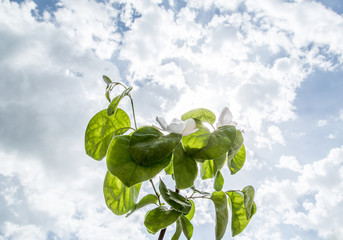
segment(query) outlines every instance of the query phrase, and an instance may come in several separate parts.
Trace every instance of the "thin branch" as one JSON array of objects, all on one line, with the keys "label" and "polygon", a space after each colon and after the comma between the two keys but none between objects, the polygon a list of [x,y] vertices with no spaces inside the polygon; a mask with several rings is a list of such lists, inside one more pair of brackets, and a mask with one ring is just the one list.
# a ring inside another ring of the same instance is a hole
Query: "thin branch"
[{"label": "thin branch", "polygon": [[149,180],[152,185],[154,191],[156,196],[157,196],[160,207],[162,205],[160,199],[160,194],[157,193],[159,192],[157,192],[153,182],[151,178],[150,180]]}]

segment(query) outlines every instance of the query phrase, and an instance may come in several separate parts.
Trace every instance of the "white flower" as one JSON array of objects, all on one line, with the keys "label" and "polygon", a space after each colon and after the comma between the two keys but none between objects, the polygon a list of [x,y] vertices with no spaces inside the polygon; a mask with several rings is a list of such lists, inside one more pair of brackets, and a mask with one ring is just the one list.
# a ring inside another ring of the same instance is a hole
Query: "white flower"
[{"label": "white flower", "polygon": [[225,107],[222,111],[219,117],[217,124],[217,128],[224,126],[231,125],[236,127],[238,122],[232,121],[233,117],[231,112],[230,112],[229,108]]},{"label": "white flower", "polygon": [[183,134],[181,135],[186,136],[193,133],[197,131],[199,129],[196,129],[196,124],[194,120],[192,119],[188,119],[184,121],[174,118],[170,124],[168,125],[164,118],[160,117],[156,117],[156,121],[160,124],[161,128],[165,131],[172,133]]}]

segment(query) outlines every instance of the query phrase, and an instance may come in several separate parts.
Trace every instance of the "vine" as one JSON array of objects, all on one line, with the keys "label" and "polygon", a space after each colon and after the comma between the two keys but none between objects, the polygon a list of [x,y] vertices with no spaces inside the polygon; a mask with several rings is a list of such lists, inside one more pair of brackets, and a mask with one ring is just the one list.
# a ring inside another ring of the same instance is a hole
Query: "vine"
[{"label": "vine", "polygon": [[[229,220],[229,209],[231,213],[231,228],[232,236],[236,236],[244,230],[256,211],[256,206],[254,201],[255,189],[251,186],[247,186],[241,190],[235,190],[223,191],[224,181],[222,170],[226,163],[232,175],[240,171],[244,164],[246,155],[242,132],[236,128],[237,123],[232,120],[232,114],[228,108],[224,108],[218,119],[215,128],[216,116],[212,111],[202,108],[192,110],[182,115],[180,119],[173,119],[169,125],[162,116],[155,119],[161,127],[145,126],[137,127],[133,99],[130,93],[132,89],[119,82],[113,82],[106,76],[102,76],[107,85],[105,95],[109,102],[107,109],[102,110],[93,116],[88,124],[85,135],[85,149],[87,154],[94,159],[99,161],[106,157],[107,171],[104,182],[103,189],[106,205],[114,214],[128,217],[137,210],[149,205],[156,205],[145,214],[144,224],[148,232],[152,234],[160,233],[158,239],[163,240],[168,225],[177,224],[172,240],[178,240],[182,232],[188,240],[192,238],[194,229],[191,221],[195,213],[196,208],[192,199],[200,199],[211,200],[214,205],[216,218],[215,235],[216,240],[223,239]],[[213,192],[209,193],[196,189],[194,185],[200,168],[200,179],[214,178]],[[171,175],[175,185],[175,191],[169,189],[160,178],[157,190],[152,179],[164,169],[165,175]],[[132,127],[130,118],[126,112],[118,107],[123,97],[129,97],[131,104],[134,127]],[[144,181],[149,181],[155,194],[149,194],[138,199],[141,186]],[[111,99],[110,92],[117,86],[124,87],[122,93]],[[190,196],[180,194],[181,189],[190,189],[192,192]],[[211,130],[207,128],[206,123],[213,128]]]}]

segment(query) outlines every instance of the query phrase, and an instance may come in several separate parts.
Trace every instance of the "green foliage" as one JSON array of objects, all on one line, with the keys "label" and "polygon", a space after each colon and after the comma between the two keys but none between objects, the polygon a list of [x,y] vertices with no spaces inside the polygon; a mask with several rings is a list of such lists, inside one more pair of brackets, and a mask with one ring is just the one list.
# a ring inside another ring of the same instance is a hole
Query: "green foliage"
[{"label": "green foliage", "polygon": [[132,214],[137,210],[146,206],[150,204],[157,204],[158,198],[156,195],[152,194],[147,194],[149,195],[144,196],[138,203],[134,205],[130,212],[125,216],[128,217]]},{"label": "green foliage", "polygon": [[134,160],[129,151],[130,136],[126,135],[124,136],[116,136],[112,141],[109,147],[107,154],[107,167],[110,172],[115,176],[119,178],[126,186],[130,187],[136,184],[150,179],[155,176],[168,165],[171,160],[171,154],[157,162],[151,163],[153,164],[143,166],[139,164]]},{"label": "green foliage", "polygon": [[216,217],[216,221],[215,232],[216,240],[220,240],[224,236],[228,222],[228,210],[227,197],[225,193],[221,191],[219,192],[213,192],[210,199],[213,201],[215,208]]},{"label": "green foliage", "polygon": [[[130,93],[132,89],[119,82],[114,82],[106,76],[102,76],[107,86],[105,95],[109,102],[108,108],[97,113],[90,120],[85,133],[85,148],[88,155],[96,160],[100,160],[106,156],[107,171],[104,182],[103,189],[106,204],[113,214],[130,216],[136,211],[145,207],[158,206],[145,214],[144,224],[148,232],[153,234],[175,223],[176,227],[172,240],[176,240],[180,238],[182,232],[188,240],[192,238],[194,229],[191,222],[196,212],[196,207],[192,199],[196,198],[209,199],[214,203],[216,217],[215,232],[216,240],[223,239],[229,220],[229,205],[231,210],[231,223],[232,235],[236,236],[244,230],[257,210],[254,200],[255,191],[252,186],[247,186],[241,191],[229,191],[223,192],[224,182],[223,169],[226,163],[232,175],[241,170],[244,164],[246,155],[242,132],[231,125],[233,121],[225,121],[233,117],[227,107],[219,117],[218,128],[213,127],[216,120],[215,114],[208,109],[200,108],[189,111],[180,118],[188,124],[178,120],[173,120],[168,126],[163,118],[157,118],[163,130],[150,126],[143,126],[137,128],[132,97]],[[152,179],[163,171],[175,181],[175,191],[168,189],[160,177],[159,187],[156,189]],[[213,189],[210,193],[199,190],[194,185],[200,168],[200,179],[213,181]],[[118,107],[123,97],[127,97],[131,100],[132,113],[135,128],[131,128],[131,122],[127,113]],[[141,186],[144,181],[150,181],[154,193],[149,193],[137,201]],[[115,86],[123,87],[123,91],[111,100],[110,93]],[[192,192],[190,196],[180,193],[180,189],[188,189]],[[214,130],[206,128],[206,124],[212,126]],[[166,130],[169,134],[163,134]]]},{"label": "green foliage", "polygon": [[159,189],[161,195],[166,202],[174,209],[185,214],[189,213],[192,207],[192,205],[189,200],[182,196],[180,194],[169,189],[168,189],[161,179],[160,178]]},{"label": "green foliage", "polygon": [[106,155],[107,150],[110,143],[114,135],[119,135],[125,133],[131,126],[129,117],[123,110],[119,109],[115,115],[108,116],[105,109],[97,113],[89,122],[86,130],[85,137],[85,149],[87,154],[95,160],[99,160],[103,159]]},{"label": "green foliage", "polygon": [[197,176],[198,170],[198,169],[196,161],[186,154],[181,144],[180,144],[175,148],[174,152],[173,163],[174,175],[176,186],[179,189],[185,189],[190,187],[194,185],[194,182]]},{"label": "green foliage", "polygon": [[207,109],[203,108],[199,108],[190,111],[186,113],[181,116],[181,120],[186,121],[184,120],[192,118],[203,122],[207,122],[211,124],[212,124],[215,122],[216,118],[215,114],[211,111]]},{"label": "green foliage", "polygon": [[[225,193],[229,196],[229,203],[232,213],[232,222],[231,224],[232,236],[235,236],[241,233],[246,227],[251,219],[251,217],[255,214],[256,210],[256,206],[254,202],[253,203],[254,193],[253,187],[249,186],[242,190],[245,192],[235,191],[229,191]],[[248,219],[247,216],[251,216]]]},{"label": "green foliage", "polygon": [[220,171],[218,171],[215,177],[214,184],[214,189],[217,191],[221,191],[223,187],[224,183],[224,178]]},{"label": "green foliage", "polygon": [[136,200],[137,200],[141,185],[141,183],[135,185],[131,187],[126,187],[118,178],[114,176],[109,172],[107,171],[104,182],[103,186],[103,190],[106,203],[107,207],[116,215],[122,215],[126,213],[132,209],[135,205]]},{"label": "green foliage", "polygon": [[130,153],[136,163],[142,166],[148,166],[152,164],[156,163],[167,157],[181,140],[181,135],[172,133],[165,136],[161,132],[155,128],[147,126],[144,126],[134,132],[131,136],[129,150]]},{"label": "green foliage", "polygon": [[242,144],[241,148],[239,150],[234,156],[232,159],[227,160],[228,166],[232,175],[236,174],[243,166],[245,162],[246,155],[245,146]]},{"label": "green foliage", "polygon": [[148,230],[148,231],[152,233],[156,233],[158,231],[167,227],[173,223],[178,220],[182,213],[173,209],[168,209],[163,206],[161,206],[149,211],[148,211],[145,217],[144,224]]},{"label": "green foliage", "polygon": [[236,135],[236,128],[233,126],[224,126],[217,129],[210,134],[208,142],[206,147],[203,148],[198,152],[194,155],[195,159],[213,159],[221,157],[221,156],[229,151],[235,139]]}]

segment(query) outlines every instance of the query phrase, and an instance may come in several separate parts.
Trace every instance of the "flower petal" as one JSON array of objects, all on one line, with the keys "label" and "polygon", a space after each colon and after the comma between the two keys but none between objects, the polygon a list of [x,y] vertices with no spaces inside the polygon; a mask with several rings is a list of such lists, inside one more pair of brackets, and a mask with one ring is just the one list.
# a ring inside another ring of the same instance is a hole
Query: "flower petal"
[{"label": "flower petal", "polygon": [[232,122],[232,118],[233,118],[232,114],[229,109],[230,108],[225,107],[222,111],[220,115],[217,123],[217,127],[219,127],[227,125],[233,125]]},{"label": "flower petal", "polygon": [[170,124],[168,125],[167,130],[167,131],[179,134],[183,134],[182,133],[185,127],[185,123],[178,119],[174,118]]},{"label": "flower petal", "polygon": [[195,123],[194,119],[190,118],[191,119],[188,119],[184,121],[185,125],[185,128],[183,130],[183,134],[189,132],[194,131],[196,127],[196,121]]},{"label": "flower petal", "polygon": [[156,120],[160,125],[163,130],[167,130],[168,125],[167,124],[167,123],[163,117],[156,117]]}]

